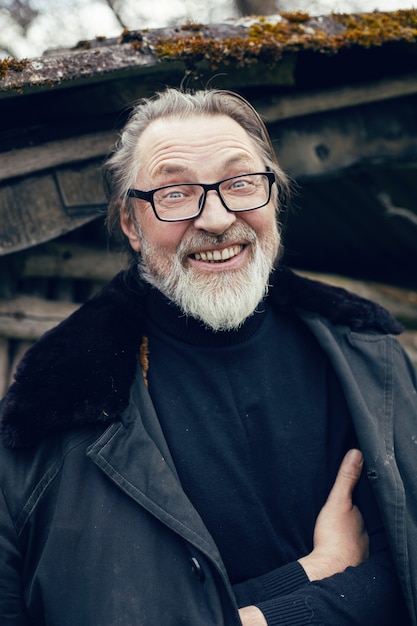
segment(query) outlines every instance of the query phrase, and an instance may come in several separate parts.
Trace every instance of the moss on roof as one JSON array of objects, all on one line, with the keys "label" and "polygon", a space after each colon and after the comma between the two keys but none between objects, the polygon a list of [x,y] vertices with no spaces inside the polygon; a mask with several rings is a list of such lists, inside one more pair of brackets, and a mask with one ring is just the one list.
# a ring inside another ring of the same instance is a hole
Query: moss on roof
[{"label": "moss on roof", "polygon": [[366,14],[352,15],[333,15],[334,19],[342,24],[346,29],[344,38],[347,45],[356,45],[367,47],[378,46],[388,42],[397,41],[417,42],[417,10],[399,10],[391,13],[387,13],[375,12]]},{"label": "moss on roof", "polygon": [[[184,26],[181,33],[172,38],[160,38],[153,47],[154,54],[161,59],[183,61],[190,70],[197,63],[204,60],[208,62],[211,69],[217,69],[220,64],[236,63],[239,67],[260,61],[269,65],[279,61],[284,52],[297,52],[305,50],[312,50],[330,54],[335,53],[342,48],[357,46],[365,47],[380,46],[385,43],[396,41],[417,42],[417,10],[401,10],[390,13],[377,12],[351,15],[347,14],[334,14],[326,18],[314,18],[304,12],[281,12],[279,21],[274,22],[268,17],[258,17],[242,34],[226,37],[208,37],[203,31],[202,25]],[[129,40],[132,45],[141,48],[143,44],[142,38],[136,42],[129,31]]]},{"label": "moss on roof", "polygon": [[186,73],[193,73],[202,62],[212,71],[222,66],[245,67],[258,63],[269,68],[277,65],[285,53],[295,54],[310,51],[334,56],[339,50],[357,47],[367,48],[378,47],[390,42],[400,42],[411,47],[414,56],[414,45],[417,40],[417,10],[400,10],[392,12],[379,12],[355,14],[335,14],[318,17],[313,17],[303,11],[285,12],[272,16],[255,16],[219,24],[206,25],[188,22],[181,26],[135,31],[124,30],[118,39],[108,39],[100,37],[88,42],[83,41],[73,49],[59,51],[31,61],[11,59],[0,60],[0,93],[17,92],[85,82],[127,71],[140,71],[153,66],[158,74],[160,61],[173,67],[176,61],[183,65]]},{"label": "moss on roof", "polygon": [[27,59],[22,59],[20,60],[13,57],[8,57],[4,59],[0,59],[0,80],[6,76],[9,71],[21,72],[29,65],[30,61]]}]

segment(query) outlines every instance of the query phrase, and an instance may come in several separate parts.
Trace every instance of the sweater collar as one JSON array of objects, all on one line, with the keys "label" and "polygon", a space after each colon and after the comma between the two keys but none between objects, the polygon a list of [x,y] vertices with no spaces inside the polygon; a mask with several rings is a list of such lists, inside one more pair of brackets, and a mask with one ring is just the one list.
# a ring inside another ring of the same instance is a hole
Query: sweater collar
[{"label": "sweater collar", "polygon": [[[128,404],[131,386],[135,375],[139,351],[145,330],[145,300],[150,288],[138,279],[136,270],[128,270],[119,274],[96,296],[56,327],[47,333],[26,353],[19,366],[13,383],[2,405],[2,436],[5,447],[19,448],[33,445],[48,435],[71,428],[94,424],[108,425],[121,417]],[[280,268],[274,271],[269,297],[272,305],[284,311],[306,310],[326,317],[334,324],[343,324],[357,331],[368,329],[382,333],[400,333],[402,327],[383,309],[377,305],[345,291],[303,278],[284,268]]]},{"label": "sweater collar", "polygon": [[185,343],[197,346],[212,347],[226,347],[241,343],[253,336],[261,325],[265,316],[265,302],[261,302],[253,314],[236,330],[217,332],[207,327],[201,322],[185,314],[173,303],[155,289],[151,289],[147,299],[146,310],[147,329],[151,335],[155,328]]}]

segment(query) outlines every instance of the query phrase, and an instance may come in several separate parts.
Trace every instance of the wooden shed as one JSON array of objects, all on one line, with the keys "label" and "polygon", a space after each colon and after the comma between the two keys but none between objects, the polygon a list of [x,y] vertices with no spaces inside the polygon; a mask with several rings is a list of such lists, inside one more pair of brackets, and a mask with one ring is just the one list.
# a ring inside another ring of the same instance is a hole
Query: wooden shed
[{"label": "wooden shed", "polygon": [[312,17],[300,12],[265,17],[259,16],[212,25],[190,23],[174,28],[122,32],[119,38],[81,42],[71,50],[56,50],[32,60],[4,59],[0,64],[0,397],[8,385],[14,368],[27,346],[91,295],[124,264],[123,255],[109,245],[104,228],[106,201],[101,180],[101,165],[127,115],[132,102],[168,85],[194,88],[208,85],[233,89],[245,95],[262,114],[268,126],[280,162],[294,182],[293,206],[287,210],[285,262],[299,271],[312,273],[382,302],[408,327],[401,339],[417,365],[417,11],[405,10],[396,12]]}]

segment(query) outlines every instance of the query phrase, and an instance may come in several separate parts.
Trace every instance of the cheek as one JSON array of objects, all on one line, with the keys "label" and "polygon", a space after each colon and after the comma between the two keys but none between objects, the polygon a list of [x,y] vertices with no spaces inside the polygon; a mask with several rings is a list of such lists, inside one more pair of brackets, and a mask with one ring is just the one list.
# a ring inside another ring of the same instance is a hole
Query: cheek
[{"label": "cheek", "polygon": [[172,252],[176,250],[186,231],[188,224],[184,223],[166,223],[158,221],[154,216],[152,219],[143,219],[141,225],[143,234],[149,244],[163,250],[168,252]]},{"label": "cheek", "polygon": [[247,213],[244,218],[248,225],[256,232],[259,237],[265,234],[270,234],[273,230],[274,226],[276,222],[276,214],[274,206],[268,206],[263,208]]}]

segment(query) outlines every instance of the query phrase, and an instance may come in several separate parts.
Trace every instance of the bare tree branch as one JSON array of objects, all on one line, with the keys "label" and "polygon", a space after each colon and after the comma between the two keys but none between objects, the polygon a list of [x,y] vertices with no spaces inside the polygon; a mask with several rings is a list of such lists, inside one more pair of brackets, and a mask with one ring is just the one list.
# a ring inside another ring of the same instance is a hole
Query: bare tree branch
[{"label": "bare tree branch", "polygon": [[270,15],[278,12],[279,8],[279,0],[234,0],[234,3],[239,14],[243,16],[250,15]]},{"label": "bare tree branch", "polygon": [[127,28],[127,26],[124,21],[118,9],[118,4],[117,0],[104,0],[106,5],[112,10],[113,14],[122,28]]},{"label": "bare tree branch", "polygon": [[35,18],[39,15],[39,11],[32,8],[30,0],[10,0],[12,1],[1,3],[3,4],[3,8],[7,10],[11,18],[19,25],[23,32],[25,34]]}]

